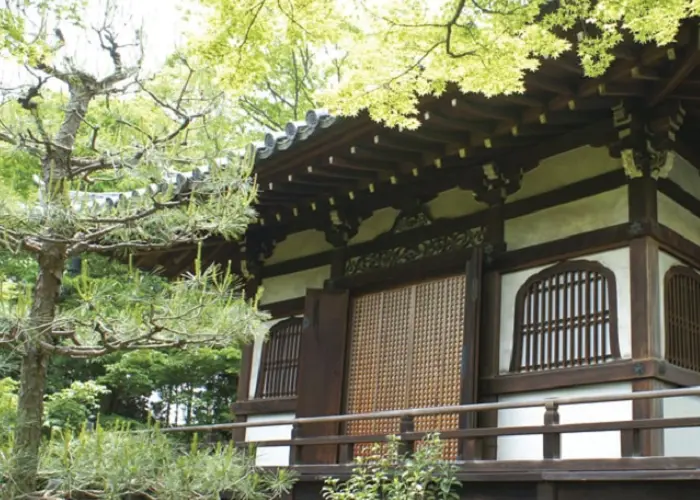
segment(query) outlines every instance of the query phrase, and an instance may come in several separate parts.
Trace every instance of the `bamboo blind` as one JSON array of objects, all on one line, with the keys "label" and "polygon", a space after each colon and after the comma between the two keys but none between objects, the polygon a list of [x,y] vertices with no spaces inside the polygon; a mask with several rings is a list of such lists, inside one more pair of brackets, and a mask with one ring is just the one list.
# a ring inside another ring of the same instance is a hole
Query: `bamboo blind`
[{"label": "bamboo blind", "polygon": [[599,364],[620,357],[617,330],[617,313],[614,275],[610,270],[595,262],[583,261],[570,261],[548,268],[530,278],[520,289],[516,297],[513,356],[511,363],[511,372],[523,372]]},{"label": "bamboo blind", "polygon": [[665,357],[669,362],[684,368],[700,372],[700,276],[689,267],[675,266],[667,271],[665,278]]},{"label": "bamboo blind", "polygon": [[297,383],[302,325],[303,320],[299,318],[291,318],[273,326],[270,331],[268,340],[263,344],[257,387],[256,397],[261,399],[292,397],[297,396]]},{"label": "bamboo blind", "polygon": [[[352,314],[352,341],[348,387],[347,413],[359,413],[376,411],[451,405],[460,403],[460,378],[465,286],[464,276],[457,276],[363,296],[354,300]],[[399,433],[399,419],[348,423],[347,433],[351,435],[385,435]],[[443,431],[458,428],[458,418],[455,414],[417,418],[415,423],[417,431]],[[456,458],[456,442],[446,442],[446,458]],[[357,445],[354,451],[356,455],[367,455],[370,445]]]}]

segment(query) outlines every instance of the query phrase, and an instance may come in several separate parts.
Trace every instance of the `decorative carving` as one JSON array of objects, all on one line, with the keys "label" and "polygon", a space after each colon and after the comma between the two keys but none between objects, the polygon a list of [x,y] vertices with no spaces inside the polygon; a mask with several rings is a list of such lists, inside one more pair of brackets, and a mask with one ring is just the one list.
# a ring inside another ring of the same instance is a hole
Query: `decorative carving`
[{"label": "decorative carving", "polygon": [[402,208],[393,225],[391,232],[395,234],[411,230],[430,225],[432,222],[432,217],[424,203],[420,199],[416,199],[411,205]]},{"label": "decorative carving", "polygon": [[685,112],[679,104],[675,103],[654,109],[651,113],[629,109],[623,101],[617,106],[613,108],[613,123],[618,133],[618,141],[610,147],[610,152],[613,157],[620,158],[626,175],[631,179],[647,176],[656,179],[668,176],[674,164],[675,156],[673,150],[676,134],[683,122]]},{"label": "decorative carving", "polygon": [[329,221],[323,230],[326,238],[326,241],[336,248],[344,247],[357,233],[363,218],[362,216],[349,212],[341,212],[338,210],[332,210],[329,215]]},{"label": "decorative carving", "polygon": [[379,269],[385,269],[439,255],[457,251],[476,246],[483,242],[484,233],[483,228],[477,227],[440,236],[433,237],[418,243],[398,246],[359,256],[349,258],[346,263],[345,275],[356,275]]},{"label": "decorative carving", "polygon": [[271,256],[278,241],[277,235],[265,230],[261,227],[254,226],[249,228],[244,241],[241,246],[241,274],[247,280],[253,280],[260,275],[264,261]]},{"label": "decorative carving", "polygon": [[515,164],[505,165],[494,163],[489,163],[482,166],[483,175],[482,180],[482,185],[478,187],[474,190],[475,197],[478,201],[492,205],[500,203],[506,199],[507,197],[520,189],[523,173],[523,169]]}]

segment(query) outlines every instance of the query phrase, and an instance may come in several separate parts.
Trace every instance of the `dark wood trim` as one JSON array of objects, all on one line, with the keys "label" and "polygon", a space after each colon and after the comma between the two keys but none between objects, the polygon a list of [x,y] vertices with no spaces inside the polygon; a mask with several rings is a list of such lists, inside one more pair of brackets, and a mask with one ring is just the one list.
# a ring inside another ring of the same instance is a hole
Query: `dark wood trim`
[{"label": "dark wood trim", "polygon": [[481,393],[485,395],[497,395],[537,391],[605,383],[629,381],[653,377],[656,372],[655,364],[652,360],[640,361],[634,361],[628,359],[595,366],[568,368],[528,373],[498,375],[498,376],[482,379],[480,383]]},{"label": "dark wood trim", "polygon": [[658,243],[661,250],[665,251],[688,265],[696,268],[700,268],[700,246],[689,240],[673,230],[661,224],[656,224],[651,226],[651,234]]},{"label": "dark wood trim", "polygon": [[657,363],[657,373],[654,375],[661,381],[681,387],[687,387],[700,386],[700,372],[697,372],[680,367],[667,362],[664,360],[659,360]]},{"label": "dark wood trim", "polygon": [[[565,203],[571,202],[613,190],[623,186],[625,182],[623,170],[616,170],[544,193],[506,204],[495,212],[502,212],[505,219],[517,218]],[[355,256],[406,244],[470,227],[477,227],[485,224],[489,219],[489,208],[475,213],[452,219],[438,219],[432,225],[394,235],[385,233],[370,241],[347,247],[345,256]],[[333,264],[335,249],[324,252],[264,266],[262,272],[263,279]]]},{"label": "dark wood trim", "polygon": [[272,319],[286,318],[289,317],[303,314],[304,310],[305,296],[304,296],[266,304],[259,306],[259,309],[266,311],[270,314]]},{"label": "dark wood trim", "polygon": [[[478,402],[479,358],[479,353],[483,262],[483,246],[474,249],[470,258],[467,262],[465,281],[464,327],[463,332],[460,386],[460,404],[472,404]],[[459,445],[459,455],[462,460],[472,460],[478,457],[480,453],[477,440],[460,440]],[[467,413],[459,415],[459,428],[473,428],[477,426],[477,415]]]},{"label": "dark wood trim", "polygon": [[655,222],[658,220],[657,184],[655,180],[649,176],[645,176],[633,179],[630,179],[628,185],[628,207],[629,221],[638,223],[647,224]]},{"label": "dark wood trim", "polygon": [[508,252],[496,258],[490,266],[491,269],[496,269],[503,273],[549,264],[559,261],[579,257],[606,250],[610,250],[627,246],[631,235],[631,229],[628,223],[621,224],[578,234],[568,237]]},{"label": "dark wood trim", "polygon": [[[479,379],[483,380],[498,376],[499,371],[501,292],[501,274],[496,271],[491,271],[484,274],[482,286],[482,310],[479,347]],[[484,438],[482,441],[481,458],[487,460],[495,460],[497,456],[497,438]],[[488,411],[477,414],[478,427],[498,427],[498,411]],[[480,402],[497,402],[497,396],[485,395],[481,393],[481,383],[478,393]]]},{"label": "dark wood trim", "polygon": [[232,411],[237,415],[271,414],[278,413],[296,413],[297,397],[291,398],[267,399],[262,399],[243,401],[238,401],[232,405]]},{"label": "dark wood trim", "polygon": [[[240,427],[241,428],[236,428],[232,430],[232,440],[236,443],[241,443],[245,442],[246,436],[246,428]],[[240,415],[236,414],[234,420],[235,423],[244,423],[247,419],[245,415]]]},{"label": "dark wood trim", "polygon": [[[659,260],[658,262],[658,243],[651,237],[645,236],[640,238],[634,238],[630,243],[630,277],[631,303],[630,318],[632,357],[636,360],[661,357]],[[663,432],[659,430],[635,431],[623,433],[622,450],[624,456],[657,456],[663,454]],[[629,203],[630,217],[638,219],[656,217],[656,196],[649,194],[650,189],[646,189],[646,184],[638,184],[637,199],[634,198],[635,191],[631,188],[637,184],[630,183]],[[634,419],[662,417],[662,403],[654,400],[635,400],[632,404]],[[660,382],[653,380],[639,380],[633,382],[633,391],[650,390],[656,388]],[[646,205],[654,203],[653,210]]]},{"label": "dark wood trim", "polygon": [[665,195],[680,206],[686,209],[695,215],[700,217],[700,201],[691,194],[686,191],[680,186],[668,178],[662,178],[658,180],[658,191]]},{"label": "dark wood trim", "polygon": [[328,265],[332,264],[333,252],[334,251],[330,250],[319,253],[292,259],[273,264],[264,265],[262,272],[262,278],[268,278],[284,275]]},{"label": "dark wood trim", "polygon": [[253,357],[253,352],[254,348],[253,344],[248,344],[243,347],[242,351],[240,369],[237,388],[237,401],[246,401],[249,397],[249,389],[251,377]]}]

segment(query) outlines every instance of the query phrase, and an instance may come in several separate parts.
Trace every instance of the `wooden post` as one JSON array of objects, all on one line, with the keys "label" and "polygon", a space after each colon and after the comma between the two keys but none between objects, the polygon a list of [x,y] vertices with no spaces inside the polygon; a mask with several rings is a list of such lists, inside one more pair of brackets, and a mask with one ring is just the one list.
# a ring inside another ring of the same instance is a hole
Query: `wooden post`
[{"label": "wooden post", "polygon": [[290,447],[290,457],[289,462],[290,466],[296,465],[300,465],[302,462],[301,446],[294,444],[294,441],[298,439],[301,435],[301,425],[295,422],[292,427],[291,435],[291,439],[293,443]]},{"label": "wooden post", "polygon": [[[543,436],[543,457],[545,460],[550,459],[561,459],[561,434],[557,432],[552,433],[545,433]],[[557,401],[552,401],[545,404],[544,426],[551,427],[559,425],[560,419]]]},{"label": "wooden post", "polygon": [[400,420],[400,434],[401,440],[399,444],[399,454],[403,456],[404,455],[409,455],[413,453],[415,448],[415,442],[411,439],[405,440],[403,436],[406,433],[411,433],[415,431],[414,417],[410,415],[403,415]]}]

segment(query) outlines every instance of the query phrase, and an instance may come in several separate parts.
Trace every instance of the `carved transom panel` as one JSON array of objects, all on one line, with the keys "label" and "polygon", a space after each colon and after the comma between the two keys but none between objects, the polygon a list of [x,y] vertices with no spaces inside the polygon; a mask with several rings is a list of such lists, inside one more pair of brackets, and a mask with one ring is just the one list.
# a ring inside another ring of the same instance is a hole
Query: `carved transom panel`
[{"label": "carved transom panel", "polygon": [[356,275],[376,270],[389,268],[428,258],[469,248],[481,244],[484,238],[484,228],[478,227],[430,238],[413,244],[397,246],[359,256],[351,257],[346,261],[345,275]]}]

